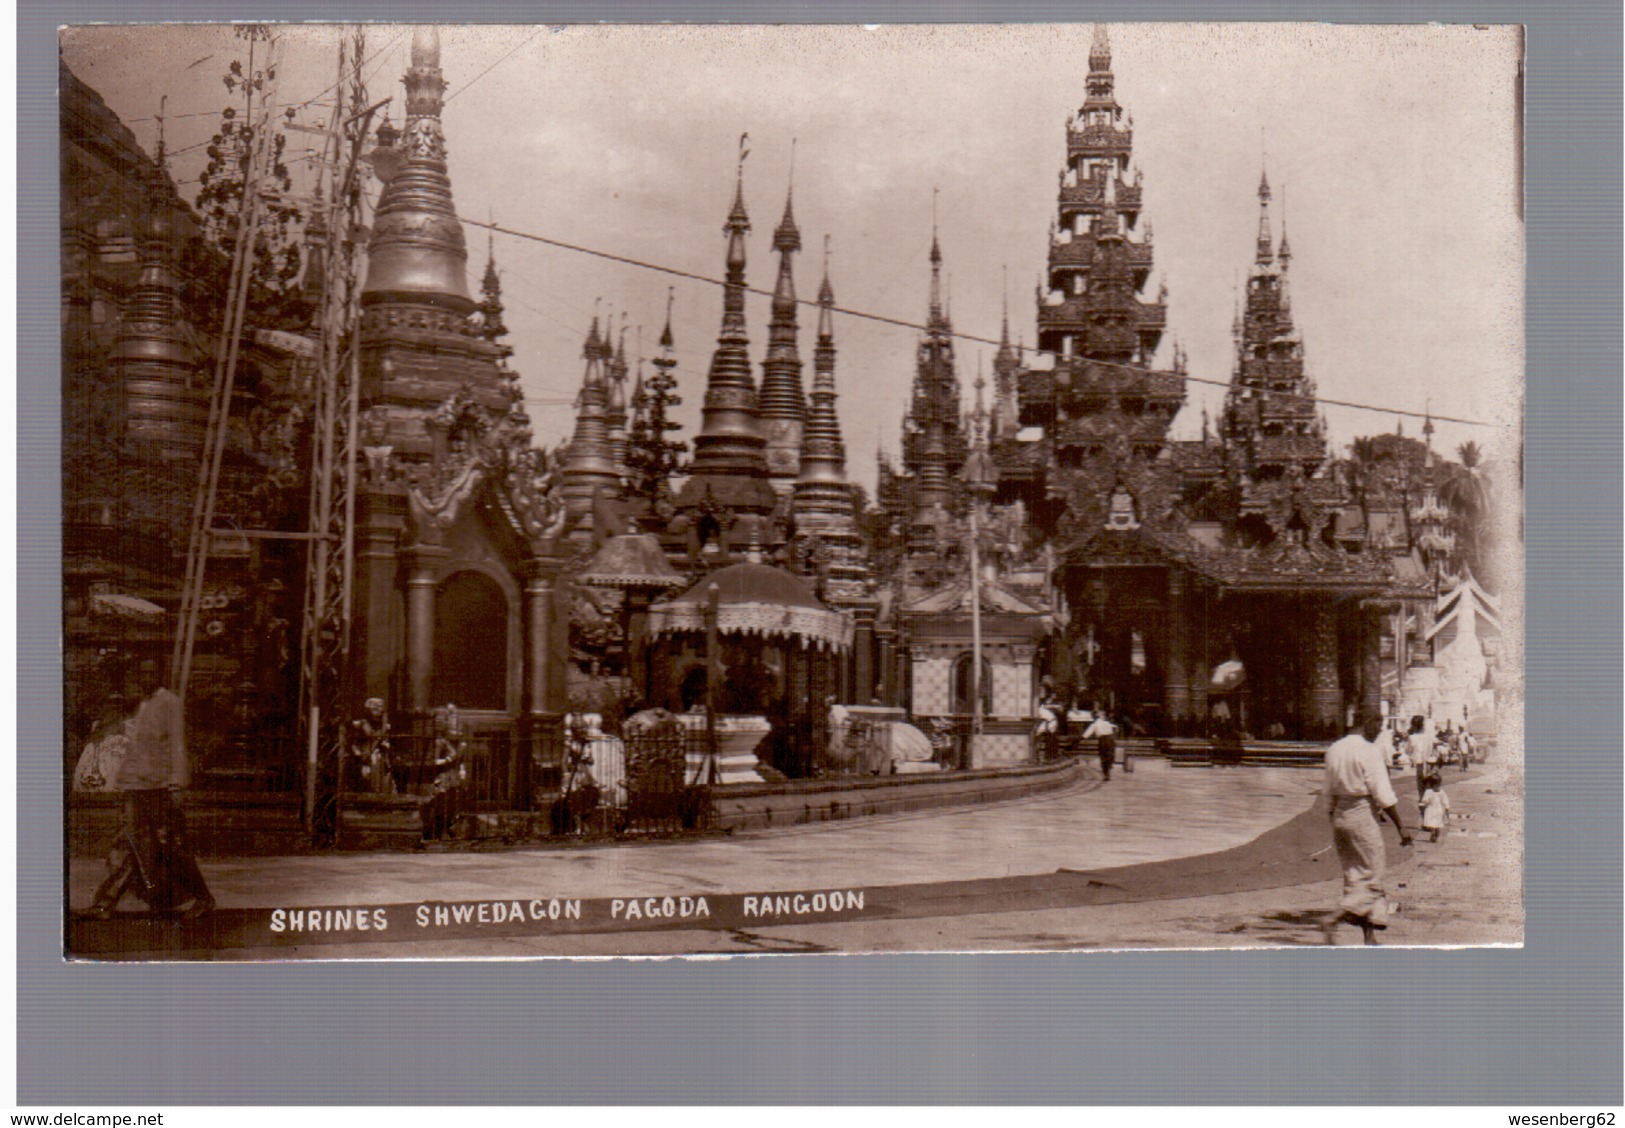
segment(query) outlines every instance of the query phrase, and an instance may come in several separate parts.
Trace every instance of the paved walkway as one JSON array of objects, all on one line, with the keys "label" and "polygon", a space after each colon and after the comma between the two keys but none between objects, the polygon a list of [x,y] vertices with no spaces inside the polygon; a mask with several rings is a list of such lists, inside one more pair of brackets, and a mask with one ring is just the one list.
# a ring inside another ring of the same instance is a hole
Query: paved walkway
[{"label": "paved walkway", "polygon": [[[1150,759],[1105,784],[1096,777],[1065,792],[991,806],[883,817],[697,841],[590,849],[225,859],[204,866],[222,907],[210,942],[171,924],[126,922],[119,934],[80,935],[80,951],[157,952],[202,959],[368,958],[842,951],[968,950],[1324,944],[1319,922],[1336,899],[1336,870],[1323,813],[1311,813],[1321,773],[1289,768],[1179,769]],[[1497,772],[1450,780],[1452,800],[1468,816],[1444,842],[1390,855],[1401,911],[1389,943],[1515,943],[1521,936],[1521,799]],[[410,927],[412,910],[423,903],[546,901],[582,897],[587,915],[572,931],[517,921],[420,931]],[[353,934],[268,938],[263,923],[274,907],[388,905],[393,927],[387,938]],[[739,894],[835,889],[865,890],[865,913],[797,919],[750,914]],[[645,898],[658,917],[658,899],[709,896],[716,911],[709,920],[626,920],[607,900]],[[69,875],[73,905],[86,903],[103,866],[86,860]],[[1410,796],[1401,793],[1407,822],[1414,817]]]},{"label": "paved walkway", "polygon": [[[1062,868],[1098,869],[1211,853],[1240,845],[1306,809],[1314,800],[1320,773],[1293,769],[1202,770],[1172,768],[1162,760],[1141,760],[1132,774],[1117,773],[1104,784],[1097,775],[1066,791],[998,804],[852,820],[782,830],[739,832],[724,838],[575,849],[228,858],[204,862],[204,873],[222,907],[373,904],[431,899],[449,901],[534,896],[592,898],[715,892],[759,892],[823,887],[866,887],[1050,873]],[[87,904],[106,867],[99,859],[73,859],[70,899],[76,909]]]}]

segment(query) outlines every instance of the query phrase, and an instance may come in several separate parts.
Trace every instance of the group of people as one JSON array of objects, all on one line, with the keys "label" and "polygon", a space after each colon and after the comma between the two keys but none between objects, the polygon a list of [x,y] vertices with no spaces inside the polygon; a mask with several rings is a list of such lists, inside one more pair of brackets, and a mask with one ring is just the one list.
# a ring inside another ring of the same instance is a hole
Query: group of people
[{"label": "group of people", "polygon": [[[1054,758],[1062,740],[1074,727],[1082,726],[1078,734],[1084,741],[1093,741],[1103,779],[1108,782],[1117,760],[1117,737],[1122,729],[1101,709],[1088,710],[1067,707],[1047,678],[1043,684],[1035,735],[1036,739],[1050,748],[1049,759]],[[1125,751],[1123,766],[1125,772],[1132,773],[1133,763]]]},{"label": "group of people", "polygon": [[[1420,826],[1436,843],[1449,823],[1451,804],[1443,784],[1443,765],[1448,761],[1451,743],[1427,732],[1423,717],[1413,717],[1408,734],[1398,742],[1379,716],[1363,719],[1360,729],[1330,745],[1325,755],[1325,784],[1334,843],[1343,876],[1343,892],[1337,922],[1359,925],[1366,944],[1377,944],[1377,933],[1387,928],[1390,908],[1384,883],[1385,849],[1380,824],[1385,816],[1399,832],[1401,846],[1410,847],[1414,839],[1401,820],[1390,774],[1415,767]],[[1470,737],[1465,744],[1470,759]]]}]

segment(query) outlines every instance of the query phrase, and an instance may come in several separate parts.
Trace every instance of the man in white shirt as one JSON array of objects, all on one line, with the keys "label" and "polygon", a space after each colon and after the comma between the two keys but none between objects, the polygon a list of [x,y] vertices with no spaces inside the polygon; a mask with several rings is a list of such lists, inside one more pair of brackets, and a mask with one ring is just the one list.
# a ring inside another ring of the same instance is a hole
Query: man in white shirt
[{"label": "man in white shirt", "polygon": [[1366,944],[1377,944],[1376,932],[1386,928],[1389,906],[1382,881],[1385,865],[1385,849],[1378,813],[1385,814],[1399,831],[1401,846],[1410,846],[1413,840],[1400,821],[1396,800],[1380,750],[1371,741],[1380,733],[1381,718],[1368,717],[1359,732],[1351,733],[1330,746],[1325,754],[1325,789],[1328,799],[1335,846],[1343,874],[1343,893],[1338,920],[1359,924]]},{"label": "man in white shirt", "polygon": [[1118,729],[1107,717],[1104,711],[1098,712],[1082,735],[1084,739],[1096,738],[1099,761],[1104,780],[1109,782],[1116,753],[1115,737]]}]

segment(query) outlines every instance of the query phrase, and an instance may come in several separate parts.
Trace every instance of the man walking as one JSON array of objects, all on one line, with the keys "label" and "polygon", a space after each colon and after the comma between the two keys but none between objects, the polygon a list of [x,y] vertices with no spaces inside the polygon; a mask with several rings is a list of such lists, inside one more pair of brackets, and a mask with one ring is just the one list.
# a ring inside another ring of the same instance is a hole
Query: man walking
[{"label": "man walking", "polygon": [[1385,848],[1378,814],[1385,814],[1399,831],[1401,846],[1410,847],[1413,839],[1400,822],[1396,799],[1380,752],[1372,741],[1380,731],[1381,719],[1372,715],[1364,720],[1360,732],[1352,732],[1328,747],[1325,758],[1325,785],[1336,852],[1343,872],[1343,890],[1338,921],[1359,924],[1365,944],[1376,945],[1376,931],[1386,929],[1389,906],[1382,880],[1385,867]]},{"label": "man walking", "polygon": [[139,883],[138,892],[152,909],[162,911],[191,902],[181,915],[187,919],[209,913],[216,905],[187,843],[184,816],[179,804],[180,791],[190,782],[180,698],[160,684],[155,663],[142,667],[145,695],[129,727],[129,749],[123,758],[114,787],[124,794],[119,846],[115,848],[113,870],[97,890],[89,913],[102,919],[108,919],[132,883]]},{"label": "man walking", "polygon": [[1117,728],[1108,718],[1103,711],[1097,711],[1094,719],[1082,734],[1084,739],[1096,738],[1100,766],[1104,780],[1109,782],[1116,755],[1116,737]]}]

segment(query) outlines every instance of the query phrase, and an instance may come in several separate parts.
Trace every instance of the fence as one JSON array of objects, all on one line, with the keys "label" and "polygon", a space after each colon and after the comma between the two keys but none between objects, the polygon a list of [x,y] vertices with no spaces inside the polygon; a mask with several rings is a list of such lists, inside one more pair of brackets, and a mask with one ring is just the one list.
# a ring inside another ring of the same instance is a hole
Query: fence
[{"label": "fence", "polygon": [[559,794],[552,802],[554,834],[608,833],[620,836],[667,835],[708,829],[714,817],[711,782],[714,753],[703,731],[693,731],[673,721],[614,736],[567,726],[564,738],[564,777]]}]

